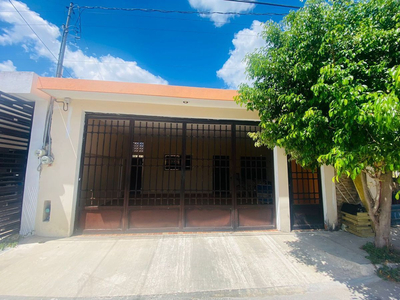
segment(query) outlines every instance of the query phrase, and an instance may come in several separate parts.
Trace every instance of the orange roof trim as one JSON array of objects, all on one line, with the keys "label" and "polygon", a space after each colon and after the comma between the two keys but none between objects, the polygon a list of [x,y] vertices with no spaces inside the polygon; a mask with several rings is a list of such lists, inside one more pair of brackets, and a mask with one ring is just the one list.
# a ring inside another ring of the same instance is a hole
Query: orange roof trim
[{"label": "orange roof trim", "polygon": [[45,90],[62,90],[86,92],[113,93],[120,94],[129,94],[168,97],[209,100],[234,101],[233,97],[237,95],[237,91],[233,90],[216,89],[178,86],[150,84],[121,82],[105,81],[74,79],[39,77],[38,84],[38,89]]}]

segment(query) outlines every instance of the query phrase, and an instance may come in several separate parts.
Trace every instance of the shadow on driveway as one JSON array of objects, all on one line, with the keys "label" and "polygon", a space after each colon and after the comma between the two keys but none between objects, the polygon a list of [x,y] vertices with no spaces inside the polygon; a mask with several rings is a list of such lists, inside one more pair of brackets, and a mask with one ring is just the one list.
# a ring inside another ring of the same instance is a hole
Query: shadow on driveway
[{"label": "shadow on driveway", "polygon": [[[327,232],[321,231],[309,232],[295,232],[297,240],[285,242],[289,248],[289,254],[299,262],[315,268],[317,272],[326,274],[334,280],[344,284],[353,292],[360,294],[365,299],[400,299],[400,284],[381,280],[375,274],[375,266],[371,264],[369,260],[364,257],[368,254],[360,247],[369,241],[373,241],[373,238],[361,238],[346,232]],[[393,239],[395,244],[399,243],[398,234],[398,230],[393,230]]]}]

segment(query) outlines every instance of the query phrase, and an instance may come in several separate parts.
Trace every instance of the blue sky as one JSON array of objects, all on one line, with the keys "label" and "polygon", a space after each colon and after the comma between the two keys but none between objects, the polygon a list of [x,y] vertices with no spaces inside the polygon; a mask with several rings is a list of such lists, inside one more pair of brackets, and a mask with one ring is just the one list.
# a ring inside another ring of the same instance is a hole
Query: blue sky
[{"label": "blue sky", "polygon": [[[270,20],[279,21],[282,16],[257,16],[253,15],[239,16],[186,14],[170,13],[87,10],[82,11],[80,21],[77,8],[72,18],[65,61],[64,77],[177,85],[216,88],[236,88],[238,84],[245,81],[243,58],[245,54],[263,46],[264,42],[259,35],[263,22]],[[50,50],[45,47],[32,32],[8,0],[0,0],[0,71],[32,71],[43,76],[54,76],[56,65],[54,56],[58,57],[61,35],[61,27],[66,21],[68,1],[50,0],[28,0],[12,2]],[[262,5],[238,3],[221,0],[160,0],[102,1],[76,0],[74,4],[80,6],[97,6],[127,8],[145,8],[180,11],[231,11],[243,13],[287,13],[291,9]],[[298,6],[303,6],[303,2],[296,0],[259,0],[265,2]],[[75,29],[81,28],[80,39],[75,38]]]}]

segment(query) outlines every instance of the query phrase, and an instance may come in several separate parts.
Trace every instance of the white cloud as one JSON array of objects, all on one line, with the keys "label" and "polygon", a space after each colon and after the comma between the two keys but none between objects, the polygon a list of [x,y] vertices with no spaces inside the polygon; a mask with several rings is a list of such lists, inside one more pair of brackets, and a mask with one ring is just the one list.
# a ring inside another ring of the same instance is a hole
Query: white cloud
[{"label": "white cloud", "polygon": [[0,71],[16,71],[16,68],[11,60],[7,60],[1,63],[0,64]]},{"label": "white cloud", "polygon": [[[254,4],[250,4],[244,3],[219,0],[189,0],[189,4],[199,12],[211,11],[220,12],[233,12],[240,13],[249,11],[254,8]],[[203,14],[202,17],[211,19],[216,27],[220,27],[229,22],[229,19],[234,17],[234,15],[212,14]]]},{"label": "white cloud", "polygon": [[246,65],[244,59],[247,54],[253,52],[257,49],[266,46],[266,42],[260,35],[263,29],[264,23],[254,20],[250,28],[244,29],[236,33],[232,42],[235,48],[229,52],[230,56],[221,69],[217,71],[217,77],[222,78],[229,88],[236,89],[240,83],[251,83],[246,77],[245,71]]},{"label": "white cloud", "polygon": [[[14,45],[18,44],[29,54],[31,59],[45,58],[49,59],[55,64],[59,53],[61,32],[58,27],[42,18],[38,13],[31,11],[27,5],[19,1],[11,1],[14,5],[49,49],[49,51],[32,31],[26,26],[23,20],[8,1],[4,0],[0,0],[0,20],[11,25],[10,28],[3,28],[0,37],[0,46]],[[75,77],[85,79],[90,79],[147,83],[168,84],[168,82],[159,76],[154,75],[148,71],[139,67],[135,61],[126,61],[118,57],[115,57],[110,54],[98,57],[85,55],[82,50],[67,47],[64,64]],[[67,75],[69,73],[63,72]]]}]

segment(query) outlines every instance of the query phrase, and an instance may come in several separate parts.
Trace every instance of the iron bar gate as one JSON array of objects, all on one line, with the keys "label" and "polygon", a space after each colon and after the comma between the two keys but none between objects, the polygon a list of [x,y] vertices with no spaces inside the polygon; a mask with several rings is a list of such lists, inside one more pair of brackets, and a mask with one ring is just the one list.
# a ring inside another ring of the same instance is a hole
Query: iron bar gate
[{"label": "iron bar gate", "polygon": [[288,162],[289,174],[289,182],[291,214],[291,219],[292,229],[320,229],[324,228],[323,206],[322,199],[320,173],[319,169],[314,171],[304,168],[297,164],[296,161],[293,160]]},{"label": "iron bar gate", "polygon": [[0,92],[0,240],[19,233],[21,218],[22,205],[27,159],[34,108],[34,103],[25,101],[10,95]]},{"label": "iron bar gate", "polygon": [[124,231],[174,231],[223,230],[269,228],[275,227],[272,151],[264,147],[257,148],[246,133],[260,129],[253,123],[244,122],[158,118],[131,116],[122,117],[103,115],[87,114],[86,119],[80,179],[78,230],[95,230]]}]

